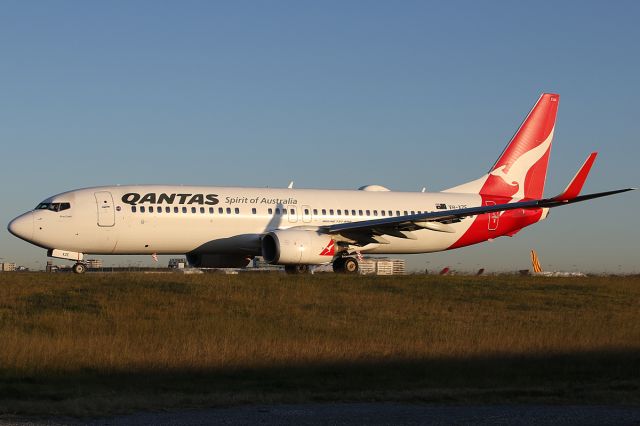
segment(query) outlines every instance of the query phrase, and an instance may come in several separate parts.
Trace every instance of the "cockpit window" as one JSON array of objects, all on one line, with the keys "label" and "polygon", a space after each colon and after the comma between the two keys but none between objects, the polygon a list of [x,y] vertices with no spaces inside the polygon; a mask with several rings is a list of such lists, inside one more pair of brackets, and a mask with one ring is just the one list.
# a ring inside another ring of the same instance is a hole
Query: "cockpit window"
[{"label": "cockpit window", "polygon": [[64,202],[60,203],[40,203],[36,208],[36,210],[49,210],[57,212],[62,211],[69,209],[70,209],[70,203]]}]

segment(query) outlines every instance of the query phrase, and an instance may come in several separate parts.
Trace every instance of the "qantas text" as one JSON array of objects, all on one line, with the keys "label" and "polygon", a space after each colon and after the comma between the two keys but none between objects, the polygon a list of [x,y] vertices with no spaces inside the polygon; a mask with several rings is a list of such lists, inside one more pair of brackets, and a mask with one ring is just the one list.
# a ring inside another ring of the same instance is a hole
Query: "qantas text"
[{"label": "qantas text", "polygon": [[198,204],[215,205],[219,203],[218,196],[217,194],[210,194],[172,193],[173,194],[162,193],[158,194],[154,193],[149,193],[142,195],[138,193],[126,193],[121,198],[122,202],[132,205],[145,203],[154,204]]}]

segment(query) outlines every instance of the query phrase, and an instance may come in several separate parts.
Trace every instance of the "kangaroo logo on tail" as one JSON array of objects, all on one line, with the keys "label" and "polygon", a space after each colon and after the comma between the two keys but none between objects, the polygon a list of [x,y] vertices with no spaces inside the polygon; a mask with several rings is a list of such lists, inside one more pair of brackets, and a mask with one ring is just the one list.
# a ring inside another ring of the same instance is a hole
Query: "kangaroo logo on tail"
[{"label": "kangaroo logo on tail", "polygon": [[521,199],[525,197],[525,179],[528,172],[547,152],[551,146],[553,135],[553,128],[544,142],[532,149],[526,152],[516,159],[513,163],[505,164],[493,169],[489,174],[492,176],[502,179],[505,184],[511,187],[517,188],[515,193],[510,196],[515,199]]}]

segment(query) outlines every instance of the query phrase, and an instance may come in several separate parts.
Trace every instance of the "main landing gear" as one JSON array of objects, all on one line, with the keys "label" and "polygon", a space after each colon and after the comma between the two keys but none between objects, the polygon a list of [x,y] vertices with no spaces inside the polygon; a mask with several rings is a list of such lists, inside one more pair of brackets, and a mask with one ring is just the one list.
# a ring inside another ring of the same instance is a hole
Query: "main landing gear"
[{"label": "main landing gear", "polygon": [[85,264],[80,262],[77,263],[72,266],[72,271],[76,274],[81,274],[85,273],[87,268]]},{"label": "main landing gear", "polygon": [[352,257],[338,257],[333,263],[333,270],[337,273],[354,274],[358,273],[359,267],[357,259]]},{"label": "main landing gear", "polygon": [[288,274],[304,274],[309,272],[309,266],[307,265],[285,265],[285,272]]},{"label": "main landing gear", "polygon": [[[337,273],[352,274],[357,274],[359,271],[359,267],[358,260],[353,257],[338,257],[333,263],[333,271]],[[305,274],[310,272],[309,265],[285,265],[285,272],[288,274]]]}]

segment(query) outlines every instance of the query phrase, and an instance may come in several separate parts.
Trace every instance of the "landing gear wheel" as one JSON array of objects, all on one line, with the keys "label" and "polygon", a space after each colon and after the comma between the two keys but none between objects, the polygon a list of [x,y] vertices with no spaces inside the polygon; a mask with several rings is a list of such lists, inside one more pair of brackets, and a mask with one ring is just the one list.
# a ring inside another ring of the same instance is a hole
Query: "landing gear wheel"
[{"label": "landing gear wheel", "polygon": [[86,272],[86,265],[82,263],[77,263],[72,267],[72,271],[77,274],[82,274]]},{"label": "landing gear wheel", "polygon": [[336,259],[333,263],[333,268],[334,272],[339,273],[354,274],[359,271],[359,267],[358,262],[355,258],[349,257],[343,257]]},{"label": "landing gear wheel", "polygon": [[344,258],[344,262],[343,271],[348,274],[354,274],[358,273],[359,269],[358,261],[354,258],[350,257],[346,258]]},{"label": "landing gear wheel", "polygon": [[288,274],[304,274],[309,272],[309,266],[307,265],[285,265],[285,272]]},{"label": "landing gear wheel", "polygon": [[344,262],[345,258],[339,257],[333,263],[333,271],[336,273],[343,273],[344,271]]}]

